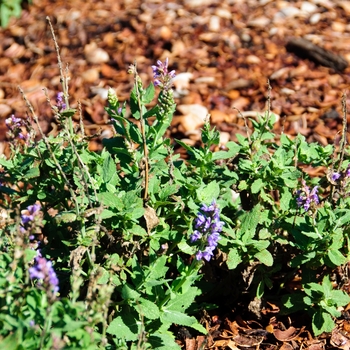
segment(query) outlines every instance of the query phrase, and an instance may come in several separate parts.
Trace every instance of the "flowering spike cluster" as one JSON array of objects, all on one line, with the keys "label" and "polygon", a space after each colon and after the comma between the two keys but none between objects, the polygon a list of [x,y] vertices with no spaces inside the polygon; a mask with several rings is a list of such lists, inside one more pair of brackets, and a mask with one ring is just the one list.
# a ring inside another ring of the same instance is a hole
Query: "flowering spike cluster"
[{"label": "flowering spike cluster", "polygon": [[298,190],[296,194],[297,194],[296,202],[297,202],[298,207],[303,207],[305,211],[309,210],[312,203],[317,204],[315,205],[319,204],[318,190],[318,186],[314,186],[314,187],[311,191],[308,185],[307,187],[305,180],[302,180],[302,185],[303,185],[302,189]]},{"label": "flowering spike cluster", "polygon": [[56,99],[56,103],[57,107],[60,112],[66,109],[67,107],[66,103],[64,101],[64,96],[63,92],[58,92]]},{"label": "flowering spike cluster", "polygon": [[[14,139],[14,138],[18,137],[19,139],[23,140],[27,143],[29,141],[30,135],[29,130],[29,126],[27,122],[20,118],[17,118],[13,115],[5,120],[5,123],[9,130],[9,136]],[[24,127],[27,132],[23,134],[23,129]]]},{"label": "flowering spike cluster", "polygon": [[35,265],[29,269],[30,279],[37,279],[41,281],[37,284],[43,287],[49,294],[55,296],[59,289],[59,281],[55,272],[52,266],[52,262],[41,256],[40,251],[38,255],[35,259]]},{"label": "flowering spike cluster", "polygon": [[220,215],[218,207],[214,200],[208,207],[204,204],[202,205],[195,221],[195,229],[193,233],[190,238],[191,242],[194,242],[200,240],[204,243],[205,247],[203,250],[199,250],[196,255],[196,259],[200,260],[203,258],[209,262],[211,258],[220,238],[220,233],[222,230],[224,223],[220,221]]},{"label": "flowering spike cluster", "polygon": [[27,232],[32,234],[39,233],[41,232],[37,232],[37,230],[42,224],[41,220],[42,216],[41,209],[41,205],[39,204],[35,204],[28,206],[27,209],[22,211],[21,216],[21,225],[20,229],[22,233]]},{"label": "flowering spike cluster", "polygon": [[153,65],[152,67],[154,78],[154,84],[155,86],[159,86],[162,90],[167,91],[171,89],[172,85],[172,80],[175,76],[175,70],[173,70],[169,72],[168,69],[168,58],[166,58],[164,63],[159,60],[157,61],[157,65]]}]

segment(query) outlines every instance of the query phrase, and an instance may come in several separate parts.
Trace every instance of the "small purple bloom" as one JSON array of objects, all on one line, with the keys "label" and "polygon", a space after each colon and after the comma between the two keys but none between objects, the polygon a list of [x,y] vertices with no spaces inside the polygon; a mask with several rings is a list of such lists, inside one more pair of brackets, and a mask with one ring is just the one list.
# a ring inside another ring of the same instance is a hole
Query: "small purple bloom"
[{"label": "small purple bloom", "polygon": [[56,103],[59,110],[60,111],[65,110],[66,108],[66,103],[64,101],[64,96],[63,92],[59,92],[57,95],[56,99]]},{"label": "small purple bloom", "polygon": [[161,89],[166,91],[170,89],[172,85],[172,80],[175,76],[175,70],[173,70],[169,72],[168,69],[168,58],[166,58],[164,64],[163,62],[159,60],[157,61],[157,65],[153,65],[152,67],[154,79],[154,84],[155,86],[159,86]]},{"label": "small purple bloom", "polygon": [[55,295],[59,290],[59,286],[58,288],[59,281],[55,272],[52,266],[52,262],[41,256],[37,256],[35,259],[35,265],[29,269],[29,274],[31,279],[40,279],[39,285],[46,289],[49,292]]},{"label": "small purple bloom", "polygon": [[32,221],[34,221],[34,217],[37,215],[41,208],[40,204],[35,204],[27,207],[27,211],[26,213],[21,215],[21,219],[22,225],[24,225]]},{"label": "small purple bloom", "polygon": [[334,172],[331,176],[331,180],[335,182],[336,181],[341,177],[341,174],[337,172]]},{"label": "small purple bloom", "polygon": [[12,117],[7,118],[5,121],[6,126],[12,131],[17,128],[20,128],[23,124],[23,120],[19,118],[17,118],[13,115],[10,116]]},{"label": "small purple bloom", "polygon": [[202,235],[201,234],[199,231],[195,230],[191,236],[190,238],[191,242],[194,242],[201,238]]},{"label": "small purple bloom", "polygon": [[199,250],[196,255],[196,259],[199,260],[204,259],[208,261],[212,258],[214,250],[216,249],[218,242],[220,238],[220,233],[222,229],[224,223],[220,221],[220,215],[218,207],[215,201],[214,201],[208,206],[204,204],[200,207],[200,211],[197,215],[197,217],[194,222],[195,223],[194,227],[195,229],[193,233],[190,238],[192,243],[202,238],[202,242],[206,245],[204,250]]},{"label": "small purple bloom", "polygon": [[312,203],[317,204],[315,205],[319,204],[318,190],[318,186],[315,186],[310,192],[310,189],[308,185],[307,187],[305,180],[302,180],[302,185],[303,185],[302,189],[297,191],[296,193],[297,197],[296,198],[296,202],[298,207],[303,207],[305,211],[309,210]]},{"label": "small purple bloom", "polygon": [[348,178],[350,177],[350,165],[349,165],[346,171],[345,177]]}]

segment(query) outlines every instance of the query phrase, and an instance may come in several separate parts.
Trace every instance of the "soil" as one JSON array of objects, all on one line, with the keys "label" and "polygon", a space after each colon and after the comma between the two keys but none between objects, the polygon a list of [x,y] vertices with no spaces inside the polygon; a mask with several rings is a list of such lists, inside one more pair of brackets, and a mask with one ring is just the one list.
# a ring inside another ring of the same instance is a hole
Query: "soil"
[{"label": "soil", "polygon": [[[120,101],[127,100],[133,83],[132,77],[127,72],[128,66],[136,62],[139,73],[147,84],[152,77],[151,65],[168,57],[170,69],[176,69],[175,94],[178,107],[169,134],[194,145],[200,139],[200,130],[208,112],[211,116],[211,122],[220,132],[222,144],[235,139],[235,133],[246,134],[244,118],[254,118],[269,108],[278,117],[274,127],[277,134],[286,133],[292,137],[299,133],[303,134],[309,142],[318,142],[323,145],[339,143],[343,119],[348,119],[346,111],[350,103],[350,97],[345,96],[350,82],[350,2],[334,0],[287,1],[257,0],[106,0],[94,1],[72,0],[35,0],[23,10],[20,18],[11,20],[8,28],[0,29],[0,153],[8,153],[5,119],[12,114],[24,118],[30,116],[18,90],[19,85],[33,106],[44,133],[54,132],[58,129],[49,101],[54,105],[57,93],[62,90],[55,48],[46,16],[50,19],[56,34],[64,71],[68,68],[71,107],[76,108],[80,102],[87,134],[100,134],[90,144],[91,151],[100,149],[102,138],[112,136],[105,109],[108,87],[115,88]],[[187,350],[200,349],[204,340],[208,349],[231,349],[256,348],[289,350],[302,347],[314,350],[334,347],[348,350],[350,343],[347,336],[350,326],[346,318],[338,321],[338,326],[333,333],[314,338],[309,331],[309,323],[301,325],[292,318],[286,323],[277,322],[275,317],[279,312],[277,305],[271,304],[259,309],[268,315],[270,320],[266,326],[257,321],[232,314],[206,316],[210,337],[179,336],[179,343]]]}]

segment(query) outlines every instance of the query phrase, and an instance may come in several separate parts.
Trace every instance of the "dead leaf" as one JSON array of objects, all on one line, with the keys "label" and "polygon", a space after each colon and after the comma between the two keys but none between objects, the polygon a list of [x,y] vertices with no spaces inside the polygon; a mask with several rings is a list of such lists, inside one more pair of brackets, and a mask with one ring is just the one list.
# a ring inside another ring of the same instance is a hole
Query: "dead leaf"
[{"label": "dead leaf", "polygon": [[274,330],[273,333],[276,339],[283,342],[292,340],[298,337],[300,333],[300,330],[293,327],[289,327],[287,330],[283,330],[277,329]]},{"label": "dead leaf", "polygon": [[147,205],[146,204],[144,216],[146,223],[148,234],[150,234],[150,233],[154,227],[156,227],[159,223],[159,218],[158,218],[155,210],[151,207]]},{"label": "dead leaf", "polygon": [[233,339],[235,343],[239,346],[244,347],[249,347],[258,346],[263,341],[264,337],[254,336],[243,335],[239,335],[233,338]]}]

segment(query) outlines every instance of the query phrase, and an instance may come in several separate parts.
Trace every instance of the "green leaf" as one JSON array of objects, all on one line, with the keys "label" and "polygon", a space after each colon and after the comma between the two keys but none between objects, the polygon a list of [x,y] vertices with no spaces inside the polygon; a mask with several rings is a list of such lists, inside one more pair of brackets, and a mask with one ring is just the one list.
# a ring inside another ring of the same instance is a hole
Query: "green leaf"
[{"label": "green leaf", "polygon": [[66,118],[67,116],[68,118],[73,116],[76,112],[78,110],[74,109],[70,108],[71,109],[66,109],[62,111],[59,113],[61,116]]},{"label": "green leaf", "polygon": [[261,299],[264,293],[264,290],[265,284],[263,279],[258,285],[257,289],[256,296],[258,299]]},{"label": "green leaf", "polygon": [[116,318],[110,323],[107,329],[107,333],[115,336],[120,339],[124,339],[127,341],[136,341],[141,331],[141,322],[137,321],[134,317],[132,313],[123,312],[123,315]]},{"label": "green leaf", "polygon": [[263,250],[255,254],[255,256],[259,261],[267,266],[272,266],[273,264],[273,257],[271,253],[267,250]]},{"label": "green leaf", "polygon": [[108,207],[113,208],[118,208],[122,207],[122,204],[120,200],[115,194],[108,192],[103,192],[98,194],[98,198],[102,203]]},{"label": "green leaf", "polygon": [[260,220],[261,210],[261,206],[258,204],[254,206],[254,208],[249,212],[245,212],[241,217],[242,224],[239,230],[240,235],[241,233],[241,238],[244,243],[245,243],[250,240],[254,237],[257,226]]},{"label": "green leaf", "polygon": [[[6,337],[5,339],[1,340],[1,347],[5,350],[18,350],[19,348],[20,342],[21,340],[19,336],[18,332],[16,332]],[[1,7],[0,10],[1,12]]]},{"label": "green leaf", "polygon": [[155,90],[153,83],[151,82],[149,86],[147,87],[142,96],[142,103],[147,104],[151,102],[152,102],[153,98],[154,98]]},{"label": "green leaf", "polygon": [[164,333],[158,333],[156,332],[149,336],[148,341],[151,345],[153,350],[181,350],[181,347],[177,344],[175,343],[175,339],[172,335]]},{"label": "green leaf", "polygon": [[215,199],[219,196],[220,192],[220,188],[218,183],[215,181],[213,181],[206,185],[202,184],[200,188],[196,190],[197,196],[199,201],[208,205]]},{"label": "green leaf", "polygon": [[216,160],[227,159],[235,157],[238,153],[241,147],[236,143],[232,141],[230,141],[226,143],[226,147],[228,148],[228,151],[218,151],[214,153],[213,154],[212,160],[214,161]]},{"label": "green leaf", "polygon": [[206,332],[205,328],[198,323],[195,317],[186,315],[187,314],[177,311],[164,309],[160,316],[162,322],[169,322],[169,323],[178,325],[191,327],[196,329],[205,334],[206,334]]},{"label": "green leaf", "polygon": [[350,221],[350,210],[346,209],[339,209],[335,211],[335,213],[337,216],[337,226],[342,226],[348,224]]},{"label": "green leaf", "polygon": [[330,260],[335,266],[339,266],[345,264],[347,261],[346,257],[344,257],[342,253],[338,250],[337,250],[332,249],[328,250],[327,254]]},{"label": "green leaf", "polygon": [[260,179],[257,179],[252,183],[251,188],[251,192],[254,194],[259,193],[263,186],[263,180],[259,178]]},{"label": "green leaf", "polygon": [[24,178],[27,179],[38,177],[40,176],[39,168],[37,167],[33,167],[31,168],[24,174]]},{"label": "green leaf", "polygon": [[102,178],[105,183],[108,183],[116,172],[116,165],[113,159],[110,154],[107,154],[106,158],[104,159],[102,171]]},{"label": "green leaf", "polygon": [[121,294],[123,299],[125,300],[132,299],[130,300],[135,300],[139,298],[140,296],[140,294],[135,290],[127,284],[125,284],[122,289],[122,293]]},{"label": "green leaf", "polygon": [[167,260],[167,256],[165,255],[160,256],[162,257],[157,258],[157,259],[150,267],[150,273],[147,278],[156,279],[163,278],[167,272],[169,268],[166,265]]},{"label": "green leaf", "polygon": [[335,306],[340,307],[340,306],[344,306],[350,303],[350,296],[345,292],[341,290],[332,290],[330,298]]},{"label": "green leaf", "polygon": [[323,310],[318,309],[314,314],[312,318],[312,328],[315,336],[317,336],[324,332],[332,332],[335,326],[334,322],[330,314],[322,311]]},{"label": "green leaf", "polygon": [[300,292],[296,292],[295,294],[291,294],[282,296],[282,302],[283,308],[282,310],[284,314],[288,313],[292,313],[300,310],[304,310],[307,307],[305,303],[303,298],[304,294]]},{"label": "green leaf", "polygon": [[287,188],[283,187],[281,191],[280,206],[280,207],[283,212],[288,211],[290,207],[290,203],[292,199],[292,195],[290,191]]},{"label": "green leaf", "polygon": [[149,319],[153,319],[151,320],[158,319],[160,315],[160,314],[158,306],[153,302],[143,298],[139,298],[138,300],[139,306],[138,306],[140,313],[140,314]]},{"label": "green leaf", "polygon": [[63,223],[68,223],[76,221],[77,218],[75,213],[74,212],[70,212],[66,211],[68,212],[62,212],[58,213],[55,217],[55,220],[58,224]]},{"label": "green leaf", "polygon": [[171,299],[170,299],[166,305],[166,309],[170,310],[175,311],[183,312],[184,311],[192,304],[196,297],[196,296],[200,294],[202,292],[196,287],[191,287],[183,294],[177,294]]},{"label": "green leaf", "polygon": [[229,269],[232,270],[234,269],[243,261],[241,256],[236,248],[232,248],[229,252],[228,254],[226,263]]}]

